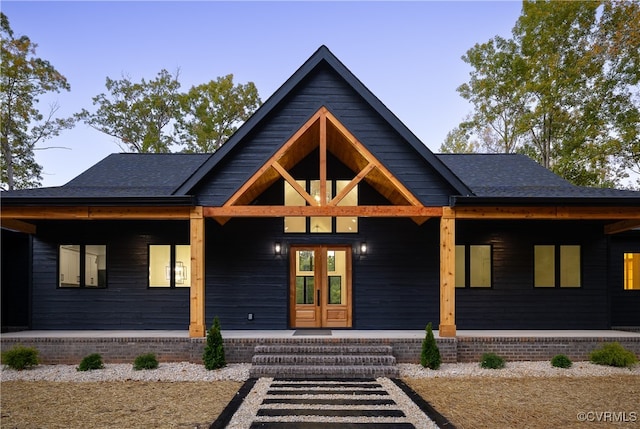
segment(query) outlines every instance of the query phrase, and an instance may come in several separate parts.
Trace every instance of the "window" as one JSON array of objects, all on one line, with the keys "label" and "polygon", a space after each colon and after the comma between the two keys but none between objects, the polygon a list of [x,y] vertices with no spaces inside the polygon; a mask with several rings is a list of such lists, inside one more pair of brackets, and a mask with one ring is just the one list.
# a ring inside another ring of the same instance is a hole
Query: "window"
[{"label": "window", "polygon": [[624,253],[624,290],[640,290],[640,253]]},{"label": "window", "polygon": [[455,262],[456,266],[455,279],[455,286],[461,288],[467,287],[478,288],[490,288],[492,284],[492,252],[491,245],[456,245],[455,254]]},{"label": "window", "polygon": [[563,288],[576,287],[581,287],[581,247],[578,245],[536,245],[534,248],[534,286],[542,288],[553,288],[558,285]]},{"label": "window", "polygon": [[149,245],[149,287],[161,287],[165,288],[186,287],[190,287],[191,280],[190,275],[190,266],[191,260],[190,245]]},{"label": "window", "polygon": [[107,284],[106,263],[106,245],[88,245],[66,244],[59,246],[59,279],[58,286],[62,288],[105,288]]},{"label": "window", "polygon": [[[331,233],[335,230],[338,233],[358,233],[358,217],[324,217],[312,216],[308,218],[296,216],[289,216],[284,218],[284,233]],[[320,180],[313,180],[309,181],[301,180],[295,182],[308,192],[314,199],[322,204],[326,204],[345,189],[351,181],[347,180],[326,181],[326,194],[323,202],[320,193]],[[308,202],[296,191],[292,185],[285,181],[284,184],[284,202],[285,206],[305,206]],[[358,186],[356,185],[346,193],[337,205],[340,206],[358,206]]]}]

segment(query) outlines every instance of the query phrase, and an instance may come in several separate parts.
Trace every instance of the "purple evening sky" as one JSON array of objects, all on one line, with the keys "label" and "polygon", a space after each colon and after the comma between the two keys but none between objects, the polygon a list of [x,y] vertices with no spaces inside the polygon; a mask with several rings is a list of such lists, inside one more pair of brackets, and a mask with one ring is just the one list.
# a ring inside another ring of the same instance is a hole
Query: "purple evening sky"
[{"label": "purple evening sky", "polygon": [[[433,151],[437,151],[447,134],[472,108],[455,90],[468,79],[470,69],[460,57],[476,43],[482,43],[497,35],[509,37],[521,10],[521,2],[448,1],[376,2],[229,2],[207,1],[183,2],[148,1],[136,2],[51,1],[43,2],[4,0],[2,6],[16,36],[27,35],[38,45],[37,56],[47,60],[68,79],[72,91],[41,98],[47,104],[58,101],[60,115],[70,115],[86,107],[93,112],[92,97],[105,91],[105,77],[120,79],[125,73],[134,80],[151,79],[163,68],[173,72],[179,68],[182,90],[231,73],[236,83],[255,82],[263,102],[321,45],[325,45],[402,121]],[[41,145],[68,148],[38,150],[35,159],[44,166],[44,186],[62,185],[109,154],[122,151],[114,139],[79,123],[76,127]]]}]

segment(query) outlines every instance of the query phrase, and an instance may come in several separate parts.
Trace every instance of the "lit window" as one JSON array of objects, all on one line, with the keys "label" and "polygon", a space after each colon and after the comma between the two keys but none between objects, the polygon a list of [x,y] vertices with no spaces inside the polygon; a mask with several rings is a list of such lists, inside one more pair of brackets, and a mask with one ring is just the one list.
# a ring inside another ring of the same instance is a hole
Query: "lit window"
[{"label": "lit window", "polygon": [[456,266],[455,275],[455,287],[461,287],[484,288],[490,288],[492,280],[492,268],[491,245],[457,245],[455,251],[455,262]]},{"label": "lit window", "polygon": [[190,269],[191,257],[189,245],[149,245],[149,287],[163,287],[167,288],[180,287],[189,287],[191,282],[190,275]]},{"label": "lit window", "polygon": [[106,265],[106,245],[59,245],[59,287],[96,288],[105,288],[107,284]]},{"label": "lit window", "polygon": [[[284,217],[284,233],[330,233],[334,231],[334,220],[335,218],[335,231],[339,233],[358,233],[358,217],[343,217],[313,216],[309,217],[291,216]],[[325,205],[346,187],[352,181],[348,180],[326,181],[326,195],[322,199],[320,185],[320,180],[313,180],[309,181],[301,180],[295,182],[308,192],[320,204]],[[284,180],[284,205],[289,207],[294,206],[307,206],[307,201],[294,188],[290,183]],[[358,186],[356,185],[344,196],[337,205],[340,206],[358,206]]]},{"label": "lit window", "polygon": [[640,290],[640,253],[624,253],[624,290]]},{"label": "lit window", "polygon": [[542,288],[547,287],[553,288],[558,285],[563,288],[581,287],[581,247],[577,245],[536,245],[534,248],[534,286]]}]

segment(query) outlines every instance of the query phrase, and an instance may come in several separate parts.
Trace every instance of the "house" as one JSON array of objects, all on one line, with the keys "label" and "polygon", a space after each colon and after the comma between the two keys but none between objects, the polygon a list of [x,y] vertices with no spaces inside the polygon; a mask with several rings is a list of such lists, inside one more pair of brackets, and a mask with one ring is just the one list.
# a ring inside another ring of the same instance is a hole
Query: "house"
[{"label": "house", "polygon": [[431,320],[443,337],[456,335],[456,329],[603,329],[640,326],[640,192],[575,187],[521,154],[435,155],[325,47],[321,47],[311,56],[215,154],[113,154],[61,187],[2,192],[2,329],[188,329],[192,337],[205,336],[206,324],[218,315],[225,329],[279,329],[325,327],[352,329],[422,329]]}]

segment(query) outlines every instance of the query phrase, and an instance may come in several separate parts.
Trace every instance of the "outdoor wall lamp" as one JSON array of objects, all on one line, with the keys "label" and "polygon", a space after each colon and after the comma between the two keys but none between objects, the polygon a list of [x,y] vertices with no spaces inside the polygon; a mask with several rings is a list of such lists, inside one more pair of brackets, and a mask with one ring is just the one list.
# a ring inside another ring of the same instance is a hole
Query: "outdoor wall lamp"
[{"label": "outdoor wall lamp", "polygon": [[363,241],[363,242],[360,243],[360,254],[362,255],[366,255],[368,250],[367,243]]},{"label": "outdoor wall lamp", "polygon": [[281,255],[282,251],[282,246],[280,242],[275,242],[274,245],[274,253],[277,255]]}]

